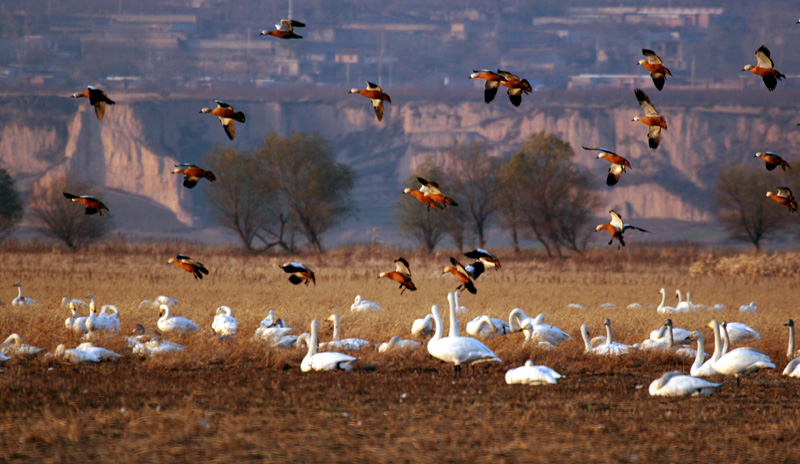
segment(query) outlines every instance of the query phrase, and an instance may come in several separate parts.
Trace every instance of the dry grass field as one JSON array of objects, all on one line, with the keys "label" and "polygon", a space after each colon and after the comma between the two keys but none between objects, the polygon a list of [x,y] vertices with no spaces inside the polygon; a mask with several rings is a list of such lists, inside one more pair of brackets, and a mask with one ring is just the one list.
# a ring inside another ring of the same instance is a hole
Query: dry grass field
[{"label": "dry grass field", "polygon": [[[326,320],[336,303],[344,336],[359,337],[380,343],[397,334],[409,339],[411,321],[428,313],[433,303],[447,310],[446,294],[457,285],[451,275],[440,275],[450,254],[408,255],[418,291],[401,294],[394,283],[376,277],[379,272],[391,269],[396,250],[354,248],[298,257],[317,272],[317,286],[291,286],[276,264],[286,259],[170,242],[140,246],[114,242],[72,253],[45,246],[6,245],[0,249],[0,297],[8,305],[0,310],[0,337],[17,331],[27,343],[52,350],[61,342],[72,348],[81,341],[63,327],[68,312],[59,305],[62,296],[85,298],[91,291],[100,303],[120,306],[123,335],[139,323],[155,328],[158,310],[137,308],[140,301],[165,294],[181,300],[173,314],[192,318],[205,330],[182,340],[186,351],[144,360],[133,355],[119,336],[94,342],[125,355],[120,361],[93,365],[75,365],[42,357],[31,360],[12,359],[0,367],[0,462],[616,462],[797,462],[800,445],[800,380],[779,375],[787,361],[785,320],[800,317],[796,255],[765,256],[773,269],[762,273],[751,257],[721,256],[695,248],[602,249],[578,258],[551,261],[536,255],[517,257],[498,249],[504,268],[479,277],[477,295],[463,295],[462,335],[467,321],[483,313],[504,319],[517,306],[531,316],[545,312],[547,321],[571,333],[574,338],[551,352],[523,346],[521,333],[485,341],[504,361],[467,368],[458,376],[424,350],[386,354],[371,349],[359,353],[355,372],[302,373],[299,368],[305,349],[269,349],[251,335],[271,308],[299,333],[309,331],[310,319]],[[648,384],[668,370],[688,371],[691,361],[667,354],[638,352],[612,360],[584,355],[578,328],[585,321],[593,335],[600,335],[604,318],[612,319],[616,341],[638,343],[665,321],[655,310],[661,287],[691,291],[693,303],[728,305],[723,313],[701,311],[672,317],[677,327],[703,330],[706,340],[714,340],[705,324],[713,318],[744,322],[759,330],[763,339],[749,344],[768,352],[779,369],[759,372],[743,379],[740,388],[732,378],[713,397],[674,399],[649,397]],[[556,386],[536,387],[505,384],[504,372],[528,359],[550,366],[566,376]],[[240,324],[235,342],[219,342],[209,331],[216,307],[230,305]],[[165,261],[179,250],[204,263],[212,273],[201,281]],[[348,309],[357,293],[385,307],[386,312],[354,315]],[[41,307],[11,308],[18,279]],[[738,305],[757,301],[758,313],[739,314]],[[322,321],[321,340],[330,339],[330,326]],[[644,310],[625,309],[632,302],[642,303]],[[585,311],[566,308],[572,302],[586,306]],[[599,308],[608,301],[617,308]],[[738,258],[748,266],[732,265]]]}]

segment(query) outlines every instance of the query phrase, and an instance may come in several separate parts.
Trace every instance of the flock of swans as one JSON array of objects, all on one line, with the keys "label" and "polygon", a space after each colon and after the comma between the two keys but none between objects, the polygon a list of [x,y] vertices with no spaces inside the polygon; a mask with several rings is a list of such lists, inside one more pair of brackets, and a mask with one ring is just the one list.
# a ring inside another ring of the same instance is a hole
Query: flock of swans
[{"label": "flock of swans", "polygon": [[[710,395],[723,385],[700,378],[720,375],[738,378],[762,369],[775,369],[775,365],[766,353],[750,346],[731,349],[731,345],[761,339],[759,332],[742,323],[709,321],[708,326],[714,332],[714,352],[707,360],[704,348],[704,339],[700,331],[674,327],[671,318],[662,326],[650,332],[649,337],[640,343],[629,345],[614,341],[611,319],[604,319],[605,335],[590,339],[587,323],[580,326],[580,331],[586,355],[621,356],[637,351],[660,351],[694,359],[688,376],[678,371],[668,372],[651,383],[649,393],[654,396]],[[458,314],[467,310],[459,302],[460,292],[448,293],[450,332],[446,335],[438,306],[433,304],[430,314],[412,321],[410,333],[418,339],[429,338],[425,344],[428,352],[432,357],[453,365],[456,373],[465,365],[487,362],[502,362],[500,358],[481,341],[519,332],[524,334],[523,345],[530,344],[542,349],[554,349],[572,338],[567,332],[544,322],[545,314],[530,318],[519,307],[511,310],[507,321],[486,315],[477,316],[465,324],[468,336],[461,336]],[[420,349],[424,342],[394,336],[388,341],[380,344],[357,338],[342,338],[342,325],[336,313],[326,319],[334,326],[332,340],[320,342],[318,320],[311,320],[309,333],[291,334],[292,329],[270,309],[268,316],[261,321],[253,336],[273,348],[305,347],[308,351],[300,365],[302,372],[340,370],[351,371],[359,358],[343,353],[377,348],[378,352]],[[132,335],[124,338],[133,355],[148,357],[184,350],[184,345],[162,339],[163,334],[185,335],[201,331],[200,326],[190,319],[172,314],[179,301],[165,296],[142,301],[139,308],[158,308],[157,331],[149,331],[139,324]],[[114,305],[103,305],[98,312],[94,296],[89,294],[89,302],[65,298],[61,302],[71,311],[64,326],[90,340],[104,333],[115,337],[119,334],[120,310]],[[74,363],[92,363],[118,360],[122,355],[85,341],[74,348],[58,345],[47,357],[61,358]],[[523,366],[507,370],[506,382],[533,385],[555,384],[563,376],[549,367],[536,365],[530,359]],[[0,364],[14,357],[28,359],[38,356],[46,350],[25,344],[19,334],[12,334],[0,346]],[[211,329],[217,337],[234,339],[238,333],[238,324],[231,307],[221,306],[216,309]],[[666,291],[662,288],[658,313],[681,313],[701,309],[720,310],[720,304],[711,307],[692,304],[690,292],[684,302],[680,290],[676,291],[678,302],[676,308],[665,306]],[[785,324],[789,330],[788,364],[782,374],[800,378],[800,352],[795,352],[794,322],[790,320]],[[379,304],[362,299],[359,294],[351,307],[351,312],[382,311]],[[35,301],[22,295],[22,286],[18,282],[19,296],[13,305],[39,305]],[[79,316],[78,308],[89,310],[89,316]],[[757,308],[754,302],[747,308]],[[689,347],[696,342],[697,349]]]}]

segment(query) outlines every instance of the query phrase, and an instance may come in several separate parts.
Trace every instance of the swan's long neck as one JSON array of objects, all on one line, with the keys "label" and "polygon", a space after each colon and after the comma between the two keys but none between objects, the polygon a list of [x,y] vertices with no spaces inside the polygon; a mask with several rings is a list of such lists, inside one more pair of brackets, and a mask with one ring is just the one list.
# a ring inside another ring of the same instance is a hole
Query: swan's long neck
[{"label": "swan's long neck", "polygon": [[613,343],[612,338],[612,333],[611,324],[609,323],[610,324],[606,324],[606,330],[607,334],[606,345],[610,345]]},{"label": "swan's long neck", "polygon": [[704,340],[702,335],[697,331],[694,336],[697,340],[697,352],[695,360],[693,364],[692,368],[696,369],[700,369],[702,367],[704,360]]},{"label": "swan's long neck", "polygon": [[452,293],[448,293],[448,300],[450,307],[450,327],[448,337],[460,337],[460,328],[459,323],[457,317],[455,304],[455,295]]},{"label": "swan's long neck", "polygon": [[520,318],[525,315],[520,308],[516,308],[510,312],[509,317],[509,324],[511,333],[517,332],[521,330],[519,323]]},{"label": "swan's long neck", "polygon": [[715,347],[714,352],[712,356],[712,364],[718,360],[722,355],[722,345],[720,333],[720,328],[718,323],[715,320],[710,323],[714,333]]},{"label": "swan's long neck", "polygon": [[660,303],[657,309],[657,312],[661,312],[663,309],[665,304],[665,300],[666,292],[662,290],[660,293],[662,294],[662,298]]},{"label": "swan's long neck", "polygon": [[667,325],[668,331],[668,349],[671,349],[674,345],[674,339],[672,323]]},{"label": "swan's long neck", "polygon": [[728,332],[726,327],[723,323],[721,331],[721,336],[723,344],[722,349],[721,355],[724,355],[728,353],[730,349],[730,340]]},{"label": "swan's long neck", "polygon": [[488,325],[490,331],[494,332],[494,325],[490,317],[486,315],[483,315],[480,319],[479,321],[478,332],[480,332],[484,325]]},{"label": "swan's long neck", "polygon": [[24,299],[23,296],[23,292],[22,285],[20,284],[17,285],[18,289],[18,298],[20,299]]},{"label": "swan's long neck", "polygon": [[581,327],[581,334],[584,342],[585,348],[585,352],[588,353],[592,351],[592,346],[591,341],[589,338],[588,332],[588,328],[585,323]]},{"label": "swan's long neck", "polygon": [[428,344],[439,340],[442,338],[443,332],[442,321],[439,313],[439,309],[437,305],[432,305],[432,315],[435,326],[435,331],[433,337],[429,340]]},{"label": "swan's long neck", "polygon": [[341,334],[340,329],[340,324],[339,317],[336,315],[332,315],[332,319],[334,324],[333,333],[333,341],[339,341],[340,339]]},{"label": "swan's long neck", "polygon": [[693,305],[691,301],[691,292],[687,292],[687,297],[686,301],[687,305],[691,308]]},{"label": "swan's long neck", "polygon": [[170,318],[170,308],[168,305],[162,304],[161,307],[162,312],[163,310],[163,315],[161,316],[159,320],[165,320]]},{"label": "swan's long neck", "polygon": [[314,319],[311,324],[311,339],[308,348],[307,356],[313,356],[317,354],[318,334],[318,320]]},{"label": "swan's long neck", "polygon": [[683,303],[682,296],[682,294],[680,290],[678,289],[676,289],[676,293],[678,298],[678,304],[679,304]]},{"label": "swan's long neck", "polygon": [[789,340],[788,344],[787,357],[791,359],[793,356],[794,351],[795,347],[795,332],[794,327],[793,325],[789,325]]}]

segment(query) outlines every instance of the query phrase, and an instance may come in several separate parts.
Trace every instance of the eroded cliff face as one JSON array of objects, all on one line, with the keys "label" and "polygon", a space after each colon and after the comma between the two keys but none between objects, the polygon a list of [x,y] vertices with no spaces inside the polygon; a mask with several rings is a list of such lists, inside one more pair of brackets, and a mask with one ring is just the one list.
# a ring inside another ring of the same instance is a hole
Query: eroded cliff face
[{"label": "eroded cliff face", "polygon": [[[164,231],[213,226],[212,213],[206,206],[203,181],[193,190],[182,188],[180,176],[170,174],[174,164],[191,161],[202,165],[206,152],[216,145],[245,149],[256,148],[271,129],[285,135],[291,131],[317,132],[332,142],[341,161],[348,163],[359,174],[355,197],[362,211],[343,239],[360,239],[363,226],[389,227],[402,182],[425,158],[438,156],[456,141],[483,140],[493,156],[511,155],[529,135],[539,131],[551,132],[569,142],[576,151],[576,160],[596,176],[598,193],[605,197],[604,206],[596,215],[604,217],[608,208],[616,208],[625,218],[657,218],[703,221],[712,219],[710,192],[721,164],[752,164],[754,169],[762,167],[753,157],[756,151],[774,151],[792,160],[800,135],[794,128],[796,113],[789,107],[754,108],[731,105],[709,108],[660,104],[669,125],[657,150],[648,149],[645,126],[630,120],[642,112],[631,96],[593,105],[549,103],[538,104],[534,94],[516,109],[501,98],[489,105],[478,102],[440,102],[418,101],[388,104],[385,121],[378,123],[367,100],[348,97],[337,103],[229,102],[247,114],[247,123],[237,125],[236,142],[229,142],[217,118],[199,112],[200,108],[214,104],[203,100],[125,101],[124,96],[117,96],[118,104],[108,108],[104,120],[99,123],[87,101],[56,97],[4,98],[5,107],[25,107],[23,114],[0,119],[0,159],[24,192],[65,173],[92,183],[124,203],[124,212],[118,211],[117,227]],[[604,183],[608,165],[593,152],[582,151],[581,145],[606,147],[630,159],[633,169],[611,190]]]}]

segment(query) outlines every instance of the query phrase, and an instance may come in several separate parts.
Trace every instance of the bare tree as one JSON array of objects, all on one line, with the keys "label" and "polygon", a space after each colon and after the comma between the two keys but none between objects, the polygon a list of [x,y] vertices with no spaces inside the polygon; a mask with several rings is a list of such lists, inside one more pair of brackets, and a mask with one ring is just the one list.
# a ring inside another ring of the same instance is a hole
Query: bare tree
[{"label": "bare tree", "polygon": [[760,242],[766,237],[780,231],[789,225],[791,218],[788,209],[773,202],[765,197],[766,191],[775,190],[776,185],[783,185],[783,181],[779,180],[774,172],[770,173],[760,169],[737,166],[723,166],[720,170],[719,178],[714,187],[715,213],[718,219],[731,238],[738,241],[750,242],[757,253],[760,249]]},{"label": "bare tree", "polygon": [[87,215],[83,206],[74,203],[64,198],[63,192],[74,192],[80,195],[96,195],[85,183],[63,176],[50,184],[42,187],[35,188],[31,201],[31,209],[34,214],[33,228],[45,236],[59,240],[73,250],[104,237],[110,230],[112,226],[112,218],[110,212],[103,215]]},{"label": "bare tree", "polygon": [[17,191],[14,186],[14,180],[5,169],[0,168],[0,241],[3,241],[8,236],[15,225],[22,219],[23,213],[23,204]]},{"label": "bare tree", "polygon": [[452,184],[453,196],[459,203],[459,212],[466,216],[467,222],[471,223],[472,228],[477,236],[480,247],[485,247],[486,239],[486,229],[488,222],[498,209],[498,194],[499,190],[498,179],[500,160],[494,157],[488,156],[484,142],[472,142],[470,143],[456,143],[448,149],[445,167],[448,177]]}]

